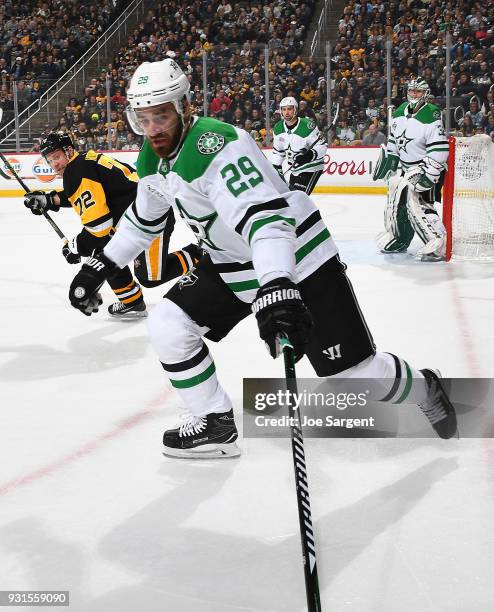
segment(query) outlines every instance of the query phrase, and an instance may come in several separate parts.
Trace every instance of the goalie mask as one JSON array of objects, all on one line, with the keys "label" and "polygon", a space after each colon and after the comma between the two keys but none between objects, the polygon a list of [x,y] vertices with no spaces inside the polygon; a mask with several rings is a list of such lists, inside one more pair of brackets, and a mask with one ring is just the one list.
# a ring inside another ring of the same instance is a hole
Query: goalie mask
[{"label": "goalie mask", "polygon": [[430,94],[430,89],[428,84],[422,77],[418,77],[410,81],[407,88],[407,98],[410,110],[415,112],[426,103]]},{"label": "goalie mask", "polygon": [[190,88],[189,80],[177,63],[171,57],[157,62],[145,62],[138,67],[132,77],[127,93],[127,97],[129,105],[126,110],[126,115],[132,129],[137,134],[147,136],[156,150],[158,146],[155,141],[156,135],[161,130],[164,135],[162,141],[166,141],[166,132],[179,126],[177,142],[173,142],[173,150],[160,153],[160,157],[170,157],[174,155],[183,141],[189,121],[184,114]]}]

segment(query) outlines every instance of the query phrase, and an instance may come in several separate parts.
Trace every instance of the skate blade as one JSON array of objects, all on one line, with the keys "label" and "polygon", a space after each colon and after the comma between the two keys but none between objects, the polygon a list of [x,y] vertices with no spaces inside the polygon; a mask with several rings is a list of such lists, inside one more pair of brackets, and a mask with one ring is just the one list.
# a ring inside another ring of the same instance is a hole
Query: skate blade
[{"label": "skate blade", "polygon": [[139,312],[131,312],[124,314],[114,314],[108,313],[110,319],[113,320],[117,319],[119,320],[128,321],[137,320],[142,318],[146,318],[148,315],[147,311],[141,311]]},{"label": "skate blade", "polygon": [[195,459],[220,459],[237,457],[241,454],[241,450],[236,443],[225,443],[221,444],[207,445],[197,447],[194,449],[177,449],[164,446],[163,455],[176,458]]}]

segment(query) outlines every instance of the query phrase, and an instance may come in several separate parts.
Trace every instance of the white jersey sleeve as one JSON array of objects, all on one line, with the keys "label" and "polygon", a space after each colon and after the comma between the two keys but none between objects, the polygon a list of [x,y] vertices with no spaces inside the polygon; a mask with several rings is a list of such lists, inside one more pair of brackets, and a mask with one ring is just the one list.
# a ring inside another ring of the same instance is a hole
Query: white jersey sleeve
[{"label": "white jersey sleeve", "polygon": [[429,179],[435,183],[438,181],[441,174],[447,167],[447,163],[449,155],[449,145],[441,119],[427,125],[425,133],[426,149],[427,153],[423,161],[424,170]]},{"label": "white jersey sleeve", "polygon": [[137,257],[139,253],[147,249],[153,240],[163,231],[170,213],[170,203],[160,186],[161,178],[158,174],[154,174],[139,179],[136,200],[126,211],[119,224],[116,233],[104,249],[104,253],[121,268]]},{"label": "white jersey sleeve", "polygon": [[208,195],[222,220],[229,228],[241,236],[252,252],[252,260],[257,277],[261,285],[277,277],[284,276],[293,279],[295,275],[295,222],[288,203],[283,194],[287,190],[287,186],[281,179],[250,136],[246,132],[238,130],[239,139],[228,144],[218,155],[204,177],[208,182]]}]

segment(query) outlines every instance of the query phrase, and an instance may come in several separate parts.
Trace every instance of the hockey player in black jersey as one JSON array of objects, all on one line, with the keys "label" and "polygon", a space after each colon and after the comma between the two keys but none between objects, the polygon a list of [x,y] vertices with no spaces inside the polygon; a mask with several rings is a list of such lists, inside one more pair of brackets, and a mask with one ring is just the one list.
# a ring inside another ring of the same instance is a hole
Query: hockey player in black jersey
[{"label": "hockey player in black jersey", "polygon": [[[82,231],[61,249],[68,263],[80,263],[81,257],[87,257],[102,250],[115,232],[116,226],[126,209],[134,203],[137,191],[137,174],[131,166],[116,160],[108,155],[90,151],[84,154],[78,154],[69,135],[61,132],[48,135],[40,144],[40,151],[54,171],[63,176],[63,191],[34,191],[26,194],[24,204],[35,214],[41,214],[43,210],[57,211],[62,207],[72,207],[79,216],[83,227]],[[135,280],[128,266],[119,270],[108,282],[119,301],[108,307],[109,315],[121,318],[138,318],[147,315],[140,284],[146,287],[156,286],[188,272],[199,259],[202,252],[196,245],[190,245],[181,250],[168,255],[169,239],[175,223],[174,216],[170,215],[166,225],[147,250],[138,255],[134,262]]]}]

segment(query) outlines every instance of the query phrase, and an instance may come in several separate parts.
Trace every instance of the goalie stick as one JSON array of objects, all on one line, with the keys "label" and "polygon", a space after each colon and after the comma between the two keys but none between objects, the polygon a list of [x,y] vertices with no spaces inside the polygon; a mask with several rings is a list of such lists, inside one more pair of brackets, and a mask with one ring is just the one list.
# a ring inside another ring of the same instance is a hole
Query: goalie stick
[{"label": "goalie stick", "polygon": [[[299,408],[294,405],[289,407],[291,438],[299,521],[301,541],[304,566],[305,584],[308,612],[322,612],[320,597],[315,550],[315,543],[312,523],[303,438]],[[292,395],[297,394],[297,388],[293,348],[287,338],[279,338],[283,350],[287,391]]]},{"label": "goalie stick", "polygon": [[[31,191],[21,178],[19,176],[8,160],[2,152],[0,152],[0,158],[3,162],[5,166],[12,174],[24,191],[27,193]],[[43,215],[60,238],[67,243],[68,239],[67,238],[59,227],[51,217],[46,211],[42,211]],[[0,118],[1,121],[1,115]]]}]

